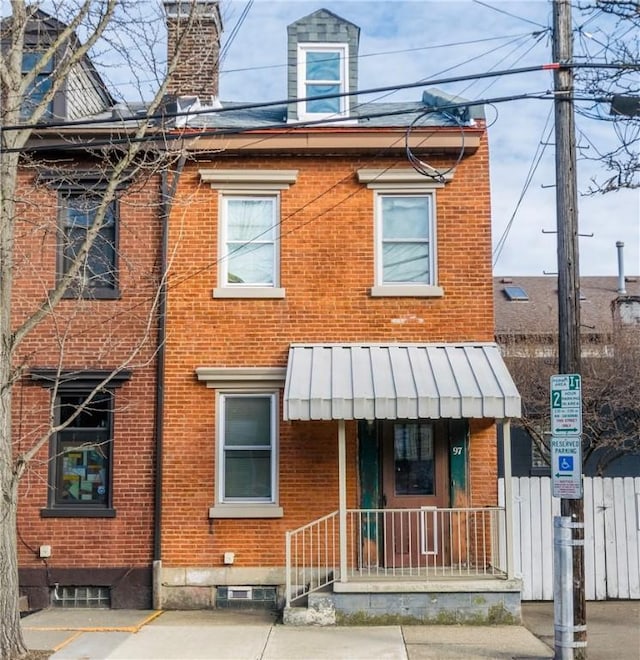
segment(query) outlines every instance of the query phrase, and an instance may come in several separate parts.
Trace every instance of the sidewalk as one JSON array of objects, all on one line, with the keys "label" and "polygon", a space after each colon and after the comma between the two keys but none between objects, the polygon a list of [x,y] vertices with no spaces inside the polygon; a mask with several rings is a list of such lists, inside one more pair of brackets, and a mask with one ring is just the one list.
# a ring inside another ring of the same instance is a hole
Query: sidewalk
[{"label": "sidewalk", "polygon": [[48,649],[52,651],[51,660],[282,660],[418,660],[434,658],[467,660],[484,659],[540,659],[553,657],[553,652],[523,626],[392,626],[352,627],[291,627],[277,624],[272,613],[249,611],[169,611],[165,612],[118,610],[72,610],[48,609],[27,617],[21,621],[29,649]]}]

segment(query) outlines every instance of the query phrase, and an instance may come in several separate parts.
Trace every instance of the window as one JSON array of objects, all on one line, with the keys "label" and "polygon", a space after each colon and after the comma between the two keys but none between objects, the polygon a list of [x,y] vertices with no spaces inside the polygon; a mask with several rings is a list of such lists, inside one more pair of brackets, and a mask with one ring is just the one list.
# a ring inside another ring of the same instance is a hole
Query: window
[{"label": "window", "polygon": [[[117,228],[116,224],[117,208],[116,202],[112,201],[107,208],[102,225],[84,259],[77,276],[70,288],[70,295],[80,295],[85,297],[110,298],[117,297]],[[61,273],[66,274],[72,267],[96,218],[96,214],[102,200],[100,194],[84,193],[64,193],[62,204],[62,220]]]},{"label": "window", "polygon": [[454,176],[451,168],[443,172],[433,169],[438,178],[429,181],[421,174],[412,169],[389,169],[381,170],[364,168],[357,171],[358,180],[372,190],[374,195],[375,235],[375,283],[371,290],[371,296],[397,296],[442,297],[445,291],[438,283],[437,271],[436,200],[436,190],[443,188]]},{"label": "window", "polygon": [[[325,95],[336,95],[347,91],[347,70],[348,48],[346,44],[320,44],[307,45],[299,44],[298,51],[298,98],[304,98]],[[305,101],[300,102],[298,111],[299,119],[312,118],[316,119],[335,116],[343,117],[348,114],[346,97],[334,96],[330,98]]]},{"label": "window", "polygon": [[54,509],[111,509],[111,470],[113,393],[103,391],[87,403],[88,391],[62,393],[57,398],[55,406],[56,424],[69,424],[52,438],[51,445],[52,460],[50,466],[50,507]]},{"label": "window", "polygon": [[[131,372],[126,370],[115,372],[111,370],[69,371],[46,368],[37,368],[30,371],[30,379],[48,389],[55,389],[54,422],[56,426],[65,426],[50,438],[50,448],[48,504],[41,512],[42,517],[115,517],[115,511],[112,507],[112,448],[113,442],[115,389],[120,387],[131,378]],[[97,390],[90,402],[88,397]]]},{"label": "window", "polygon": [[222,200],[222,228],[224,249],[221,264],[221,278],[223,286],[233,287],[246,285],[264,287],[275,287],[278,279],[278,197],[274,195],[223,195]]},{"label": "window", "polygon": [[[36,76],[34,80],[29,86],[25,94],[25,98],[21,108],[21,118],[28,119],[50,89],[52,84],[51,75],[53,71],[53,60],[49,59],[42,70]],[[43,52],[37,51],[29,51],[23,53],[22,62],[22,73],[26,74],[32,71],[43,56]],[[49,102],[46,110],[42,116],[41,121],[53,118],[53,100]]]},{"label": "window", "polygon": [[298,170],[213,169],[199,169],[201,180],[210,183],[212,188],[219,192],[219,252],[218,284],[213,293],[213,298],[268,298],[279,299],[285,297],[285,289],[280,286],[280,208],[282,191],[286,191],[297,179]]},{"label": "window", "polygon": [[394,285],[430,285],[434,283],[434,268],[432,214],[432,194],[377,194],[377,230],[378,234],[377,257],[377,282],[379,286]]},{"label": "window", "polygon": [[219,437],[221,454],[220,487],[220,502],[275,502],[275,394],[224,394],[220,396],[220,409],[221,425]]},{"label": "window", "polygon": [[263,517],[282,517],[282,509],[278,506],[277,469],[277,394],[273,392],[245,392],[239,393],[219,393],[217,398],[216,479],[216,505],[210,509],[210,518]]}]

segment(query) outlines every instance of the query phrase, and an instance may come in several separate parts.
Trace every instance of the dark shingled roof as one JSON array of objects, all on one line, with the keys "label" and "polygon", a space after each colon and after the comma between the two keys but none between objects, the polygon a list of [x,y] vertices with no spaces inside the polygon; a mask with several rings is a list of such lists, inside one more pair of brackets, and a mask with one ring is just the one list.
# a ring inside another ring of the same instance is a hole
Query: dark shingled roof
[{"label": "dark shingled roof", "polygon": [[[497,336],[557,334],[558,317],[557,312],[557,276],[504,276],[494,278],[495,325]],[[612,330],[612,302],[621,296],[618,292],[618,277],[605,277],[585,276],[580,279],[580,293],[584,298],[580,303],[582,333],[586,335],[609,334]],[[504,292],[504,288],[510,286],[519,286],[528,294],[528,301],[510,301]],[[627,277],[625,282],[626,296],[640,297],[640,276]]]}]

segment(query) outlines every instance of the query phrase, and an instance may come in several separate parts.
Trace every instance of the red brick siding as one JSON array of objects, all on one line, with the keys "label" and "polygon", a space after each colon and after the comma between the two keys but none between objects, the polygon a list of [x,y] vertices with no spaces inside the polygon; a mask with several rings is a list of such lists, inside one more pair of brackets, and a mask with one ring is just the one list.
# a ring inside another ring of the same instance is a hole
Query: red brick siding
[{"label": "red brick siding", "polygon": [[[138,344],[142,348],[127,367],[132,370],[132,378],[115,392],[113,463],[113,504],[116,511],[116,518],[42,518],[39,512],[47,506],[49,443],[45,443],[22,479],[18,520],[20,564],[21,568],[41,568],[44,563],[34,555],[40,544],[52,545],[52,557],[46,562],[50,568],[148,566],[152,560],[154,484],[154,432],[157,325],[153,317],[151,302],[157,289],[160,244],[159,181],[155,177],[133,185],[120,200],[119,257],[120,300],[63,300],[53,315],[42,322],[20,346],[18,361],[26,367],[57,367],[61,359],[63,368],[80,369],[109,369],[124,363]],[[31,172],[23,172],[21,178],[13,316],[15,325],[31,314],[56,281],[57,194],[45,185],[35,186]],[[13,399],[14,436],[17,453],[30,447],[46,428],[51,392],[25,378],[15,386]]]},{"label": "red brick siding", "polygon": [[[280,520],[208,520],[208,509],[215,501],[215,392],[196,380],[194,369],[200,366],[285,366],[290,342],[367,341],[492,341],[493,335],[490,216],[486,141],[479,152],[458,164],[453,181],[437,191],[438,279],[445,292],[444,298],[371,298],[368,291],[374,283],[373,192],[357,181],[358,168],[408,167],[404,159],[348,156],[250,157],[217,154],[214,162],[200,165],[225,169],[298,169],[298,181],[282,194],[281,285],[287,289],[285,300],[212,299],[212,291],[217,284],[218,191],[200,182],[197,165],[191,163],[183,173],[171,217],[170,241],[173,257],[168,306],[163,503],[163,561],[166,566],[221,565],[223,551],[236,552],[236,566],[267,566],[284,564],[284,533],[338,508],[337,423],[280,422],[280,502],[286,515]],[[492,503],[490,488],[495,489],[495,460],[484,456],[495,451],[495,428],[489,422],[471,426],[471,504]],[[357,505],[356,423],[348,423],[348,505]],[[451,160],[432,158],[435,167],[451,165]]]}]

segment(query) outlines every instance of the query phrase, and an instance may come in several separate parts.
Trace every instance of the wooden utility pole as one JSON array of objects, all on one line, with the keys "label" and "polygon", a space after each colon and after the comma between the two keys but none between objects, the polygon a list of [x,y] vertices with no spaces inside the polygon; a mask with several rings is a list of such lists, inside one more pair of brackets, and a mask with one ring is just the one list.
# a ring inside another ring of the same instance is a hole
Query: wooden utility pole
[{"label": "wooden utility pole", "polygon": [[[553,0],[553,61],[561,66],[554,72],[555,108],[556,186],[557,238],[559,346],[559,374],[580,374],[581,367],[578,236],[575,129],[573,99],[573,73],[571,68],[563,68],[563,64],[572,64],[573,52],[573,43],[570,0]],[[586,609],[584,583],[584,510],[583,499],[561,499],[561,515],[570,517],[572,523],[577,525],[573,530],[573,540],[583,542],[573,546],[573,586],[574,638],[574,659],[579,660],[586,658]]]}]

